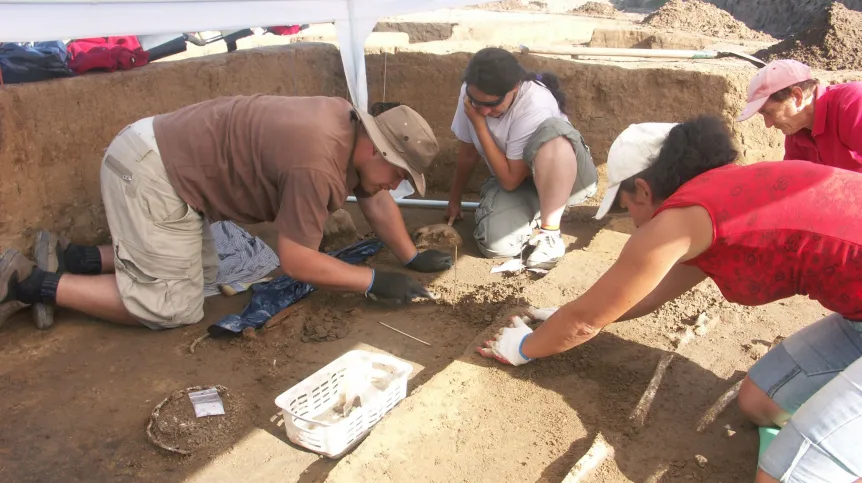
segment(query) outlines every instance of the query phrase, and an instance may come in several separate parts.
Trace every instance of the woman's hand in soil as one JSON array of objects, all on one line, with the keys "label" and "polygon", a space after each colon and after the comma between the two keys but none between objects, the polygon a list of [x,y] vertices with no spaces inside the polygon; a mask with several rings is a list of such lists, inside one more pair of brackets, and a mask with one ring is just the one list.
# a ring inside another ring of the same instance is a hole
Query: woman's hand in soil
[{"label": "woman's hand in soil", "polygon": [[411,261],[406,264],[407,267],[413,270],[424,273],[429,273],[438,272],[449,269],[453,264],[452,256],[446,253],[432,249],[417,253]]},{"label": "woman's hand in soil", "polygon": [[422,297],[431,299],[435,298],[424,286],[409,276],[404,274],[399,273],[383,272],[374,270],[371,284],[365,295],[372,295],[377,298],[386,299],[399,303],[409,303],[415,298],[420,298]]},{"label": "woman's hand in soil", "polygon": [[476,349],[483,356],[487,358],[493,358],[505,364],[515,365],[515,366],[524,364],[532,360],[524,356],[521,350],[524,340],[533,332],[525,323],[530,319],[526,317],[515,316],[510,319],[510,326],[499,330],[493,339],[485,341],[484,346]]},{"label": "woman's hand in soil", "polygon": [[508,328],[500,329],[494,339],[484,342],[485,347],[476,348],[478,352],[485,357],[494,358],[505,364],[520,365],[532,360],[523,355],[522,348],[523,343],[533,331],[527,326],[527,322],[536,323],[545,321],[558,310],[557,306],[547,308],[530,308],[525,315],[512,317]]}]

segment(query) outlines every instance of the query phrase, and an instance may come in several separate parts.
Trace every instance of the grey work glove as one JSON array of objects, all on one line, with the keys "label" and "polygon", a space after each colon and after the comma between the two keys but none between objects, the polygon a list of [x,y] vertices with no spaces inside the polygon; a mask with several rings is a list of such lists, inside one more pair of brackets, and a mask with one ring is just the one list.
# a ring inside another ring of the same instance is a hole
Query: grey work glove
[{"label": "grey work glove", "polygon": [[422,252],[418,252],[406,265],[406,267],[416,271],[426,273],[439,272],[451,268],[453,264],[452,256],[437,250],[427,250]]},{"label": "grey work glove", "polygon": [[391,300],[397,303],[409,303],[415,298],[423,297],[433,299],[433,295],[429,293],[423,285],[407,275],[399,273],[383,272],[373,270],[373,278],[371,284],[366,292],[366,296],[372,295],[378,298]]}]

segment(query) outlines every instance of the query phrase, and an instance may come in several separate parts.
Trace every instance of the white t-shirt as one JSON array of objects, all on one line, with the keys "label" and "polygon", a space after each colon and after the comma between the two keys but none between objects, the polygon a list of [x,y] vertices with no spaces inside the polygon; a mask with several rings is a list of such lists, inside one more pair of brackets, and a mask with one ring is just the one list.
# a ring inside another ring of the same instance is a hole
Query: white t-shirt
[{"label": "white t-shirt", "polygon": [[[559,117],[567,120],[567,116],[561,112],[553,94],[544,86],[532,81],[524,81],[512,105],[504,115],[498,118],[487,116],[485,119],[492,137],[499,148],[505,152],[507,158],[513,160],[523,159],[524,150],[528,140],[542,122],[549,118]],[[463,104],[466,93],[466,83],[462,85],[456,112],[451,127],[452,131],[460,141],[473,144],[491,169],[490,165],[472,124],[466,115]]]}]

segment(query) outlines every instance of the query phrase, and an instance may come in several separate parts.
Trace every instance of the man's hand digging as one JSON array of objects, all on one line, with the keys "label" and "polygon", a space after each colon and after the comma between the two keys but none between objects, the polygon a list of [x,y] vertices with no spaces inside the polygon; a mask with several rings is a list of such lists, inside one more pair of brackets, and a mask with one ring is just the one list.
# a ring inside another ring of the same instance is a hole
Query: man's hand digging
[{"label": "man's hand digging", "polygon": [[427,289],[414,279],[404,274],[387,272],[375,271],[371,285],[365,295],[373,295],[378,298],[390,300],[399,303],[409,303],[415,298],[423,297],[431,299],[435,298]]}]

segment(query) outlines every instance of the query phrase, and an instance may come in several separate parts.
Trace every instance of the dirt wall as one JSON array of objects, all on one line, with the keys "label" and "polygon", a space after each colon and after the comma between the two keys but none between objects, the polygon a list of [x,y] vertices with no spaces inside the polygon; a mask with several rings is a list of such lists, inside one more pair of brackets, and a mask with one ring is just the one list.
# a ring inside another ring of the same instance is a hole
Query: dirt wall
[{"label": "dirt wall", "polygon": [[[631,123],[677,121],[702,113],[718,114],[731,121],[742,109],[750,76],[756,72],[754,68],[742,63],[716,66],[654,63],[622,64],[575,62],[538,56],[518,57],[528,69],[539,72],[550,71],[559,75],[566,92],[569,118],[585,137],[597,164],[604,164],[609,146],[617,135]],[[460,53],[443,56],[419,53],[403,54],[386,57],[386,100],[406,102],[423,114],[438,136],[441,146],[441,154],[433,172],[428,176],[430,189],[448,191],[454,169],[458,141],[451,134],[450,127],[456,103],[461,76],[470,54]],[[766,131],[761,121],[752,121],[733,125],[743,149],[743,161],[780,159],[783,142],[779,133]],[[383,99],[384,56],[367,56],[369,96],[372,101]],[[476,190],[488,171],[482,166],[470,185],[471,190]]]},{"label": "dirt wall", "polygon": [[803,30],[809,27],[812,21],[818,17],[820,12],[826,9],[835,1],[843,4],[848,8],[853,10],[862,11],[862,0],[710,0],[710,2],[727,11],[750,27],[768,33],[777,37],[785,37]]},{"label": "dirt wall", "polygon": [[657,30],[641,28],[596,28],[588,45],[590,47],[629,48],[661,49],[676,50],[699,50],[704,49],[714,44],[716,40],[702,35],[679,32],[662,32]]},{"label": "dirt wall", "polygon": [[[340,58],[335,47],[318,45],[273,47],[152,65],[133,71],[5,87],[0,90],[0,216],[0,246],[29,250],[35,229],[43,227],[59,231],[80,242],[106,241],[107,234],[99,188],[99,165],[102,152],[122,126],[141,118],[218,96],[239,94],[318,95],[347,96]],[[671,68],[666,64],[635,67],[567,61],[538,57],[525,57],[522,62],[532,70],[557,72],[567,90],[570,119],[584,135],[598,164],[604,163],[609,144],[628,124],[647,121],[677,121],[701,112],[721,114],[730,119],[741,107],[751,69],[745,66],[717,69]],[[442,152],[428,180],[431,190],[447,191],[454,171],[457,143],[449,128],[457,99],[460,77],[470,55],[463,53],[441,56],[414,52],[367,56],[370,101],[383,100],[384,82],[386,100],[399,100],[414,107],[426,117],[440,140]],[[779,155],[782,140],[775,134],[766,135],[761,123],[751,122],[737,126],[746,159],[766,159]],[[482,165],[469,187],[475,192],[488,171]]]},{"label": "dirt wall", "polygon": [[429,42],[447,40],[451,38],[453,34],[453,28],[457,25],[453,23],[410,22],[378,22],[373,31],[376,32],[402,32],[408,34],[410,43]]},{"label": "dirt wall", "polygon": [[135,70],[110,74],[95,74],[60,80],[0,87],[0,243],[1,248],[29,249],[36,229],[43,227],[61,232],[80,242],[105,241],[107,234],[99,187],[99,166],[102,152],[121,128],[138,119],[218,96],[263,93],[287,95],[348,95],[341,62],[335,47],[290,46],[259,49],[175,62],[158,63]]}]

